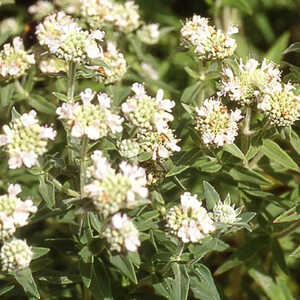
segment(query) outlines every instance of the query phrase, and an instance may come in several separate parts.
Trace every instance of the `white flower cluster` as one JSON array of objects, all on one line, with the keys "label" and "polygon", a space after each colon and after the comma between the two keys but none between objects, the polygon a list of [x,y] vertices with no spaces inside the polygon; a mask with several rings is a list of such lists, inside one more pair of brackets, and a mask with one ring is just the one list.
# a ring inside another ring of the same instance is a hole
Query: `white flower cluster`
[{"label": "white flower cluster", "polygon": [[31,261],[33,256],[33,253],[31,249],[32,248],[27,245],[26,241],[21,240],[17,239],[14,239],[8,242],[5,242],[0,251],[0,257],[2,269],[2,271],[10,273],[18,271],[27,267],[29,267]]},{"label": "white flower cluster", "polygon": [[0,23],[0,34],[1,36],[8,35],[14,35],[16,34],[20,31],[21,27],[20,25],[15,18],[10,17],[3,19]]},{"label": "white flower cluster", "polygon": [[161,133],[157,131],[151,131],[144,129],[142,129],[137,132],[137,136],[136,141],[138,141],[139,146],[142,151],[152,153],[152,159],[156,161],[158,157],[164,159],[166,159],[171,156],[173,152],[178,152],[181,148],[176,144],[180,141],[174,137],[174,133],[172,129],[168,128]]},{"label": "white flower cluster", "polygon": [[34,19],[39,20],[43,18],[53,12],[55,8],[53,4],[53,3],[43,0],[39,0],[28,8],[28,12],[34,16]]},{"label": "white flower cluster", "polygon": [[30,200],[23,201],[16,196],[21,192],[21,188],[19,184],[14,185],[10,184],[8,190],[8,194],[2,195],[0,197],[0,239],[3,240],[8,238],[12,236],[16,230],[16,228],[21,227],[27,224],[30,213],[34,213],[37,211],[37,207],[32,204],[34,203]]},{"label": "white flower cluster", "polygon": [[238,134],[238,123],[242,118],[241,111],[238,109],[229,113],[227,107],[221,103],[219,99],[210,98],[205,100],[203,104],[200,108],[196,107],[195,120],[196,124],[195,128],[201,135],[202,140],[204,144],[209,145],[215,146],[219,147],[225,144],[232,144]]},{"label": "white flower cluster", "polygon": [[180,205],[175,206],[170,209],[166,216],[166,227],[169,229],[170,233],[176,236],[181,239],[183,243],[187,243],[191,242],[194,243],[201,242],[202,239],[206,237],[215,230],[215,226],[206,209],[203,207],[201,202],[197,199],[197,195],[191,195],[188,191],[181,196]]},{"label": "white flower cluster", "polygon": [[0,135],[0,146],[6,146],[6,150],[9,155],[9,159],[8,164],[10,169],[18,168],[24,165],[29,168],[37,164],[38,160],[38,156],[44,154],[47,150],[47,145],[48,139],[54,140],[56,133],[51,127],[41,126],[38,123],[38,119],[36,119],[36,112],[32,110],[28,113],[26,113],[15,119],[8,125],[3,126],[4,135]]},{"label": "white flower cluster", "polygon": [[80,10],[82,5],[82,0],[54,0],[54,4],[67,13],[67,14],[76,15],[78,16],[80,14]]},{"label": "white flower cluster", "polygon": [[142,28],[137,31],[137,35],[141,41],[145,43],[146,44],[152,45],[158,43],[160,37],[159,24],[145,24],[147,25],[143,25]]},{"label": "white flower cluster", "polygon": [[180,151],[180,147],[175,144],[179,141],[174,136],[173,132],[169,127],[168,123],[173,120],[172,109],[175,105],[175,102],[167,99],[163,99],[163,92],[160,88],[157,93],[156,98],[147,95],[143,85],[138,83],[134,83],[132,89],[135,94],[134,96],[130,96],[122,105],[122,110],[126,118],[131,124],[131,126],[136,127],[136,141],[145,152],[153,152],[153,159],[155,160],[158,156],[161,158],[167,158],[171,155],[173,151]]},{"label": "white flower cluster", "polygon": [[257,107],[265,113],[272,124],[276,124],[278,126],[287,126],[291,125],[300,118],[300,95],[296,96],[293,91],[296,88],[290,83],[286,84],[274,86],[270,92],[261,97],[258,103]]},{"label": "white flower cluster", "polygon": [[144,202],[148,195],[148,190],[146,186],[147,181],[146,177],[145,170],[135,165],[131,165],[125,162],[121,162],[119,166],[120,172],[118,173],[114,170],[103,155],[102,152],[97,150],[91,157],[93,165],[90,171],[92,175],[92,182],[84,187],[86,195],[92,199],[95,206],[99,212],[105,216],[107,216],[115,213],[122,209],[135,207]]},{"label": "white flower cluster", "polygon": [[55,56],[45,56],[47,57],[42,57],[39,63],[39,69],[40,69],[42,73],[49,74],[54,74],[62,72],[67,72],[68,68],[67,64],[64,60],[60,59]]},{"label": "white flower cluster", "polygon": [[112,218],[111,222],[104,232],[103,235],[107,240],[110,245],[110,249],[113,251],[121,252],[122,250],[126,250],[132,252],[136,252],[139,246],[140,246],[139,233],[135,226],[126,214],[121,215],[121,213],[116,213]]},{"label": "white flower cluster", "polygon": [[115,26],[118,30],[125,33],[129,33],[135,30],[139,27],[140,23],[140,16],[138,10],[138,6],[132,1],[126,1],[124,4],[118,3],[112,0],[82,0],[81,14],[85,19],[90,26],[95,29],[100,29],[107,24],[111,24]]},{"label": "white flower cluster", "polygon": [[230,198],[228,196],[223,203],[220,201],[214,206],[213,211],[213,217],[214,221],[218,223],[229,224],[233,224],[240,220],[240,218],[238,217],[241,212],[242,208],[235,209],[235,206],[231,204]]},{"label": "white flower cluster", "polygon": [[125,103],[122,104],[122,110],[128,120],[134,125],[139,128],[142,128],[150,130],[155,130],[161,133],[168,128],[168,122],[173,120],[172,109],[175,105],[175,102],[167,99],[163,99],[163,91],[160,89],[157,93],[156,98],[147,95],[145,89],[143,85],[138,83],[133,83],[132,90],[135,95],[128,98]]},{"label": "white flower cluster", "polygon": [[52,55],[53,54],[67,61],[71,61],[84,64],[88,62],[89,59],[102,58],[102,49],[97,42],[102,41],[104,36],[104,32],[97,30],[91,33],[82,29],[73,18],[61,11],[57,13],[47,16],[42,23],[37,26],[36,33],[40,44],[47,47]]},{"label": "white flower cluster", "polygon": [[235,72],[230,68],[225,68],[222,75],[221,85],[220,89],[219,96],[228,96],[230,100],[236,102],[241,105],[249,105],[257,102],[258,99],[266,92],[272,91],[276,86],[280,85],[281,73],[277,66],[272,62],[268,62],[265,58],[261,64],[256,59],[250,59],[244,64],[241,59],[237,72]]},{"label": "white flower cluster", "polygon": [[230,36],[238,32],[238,27],[230,27],[227,33],[225,33],[218,29],[218,30],[214,27],[209,25],[209,20],[200,16],[194,15],[192,19],[187,20],[181,30],[182,41],[183,45],[187,48],[192,48],[194,52],[200,60],[206,60],[223,59],[229,56],[233,55],[236,48],[236,44],[235,40]]},{"label": "white flower cluster", "polygon": [[97,80],[106,84],[111,84],[120,81],[123,77],[127,70],[127,66],[126,61],[123,54],[117,50],[116,45],[112,42],[107,41],[107,49],[103,54],[102,60],[105,65],[101,66],[88,66],[89,69],[96,70],[99,74],[99,76],[96,76],[96,80]]},{"label": "white flower cluster", "polygon": [[29,69],[31,65],[35,63],[34,54],[28,54],[24,49],[23,40],[19,37],[15,37],[12,42],[12,44],[8,43],[4,45],[2,50],[0,52],[0,78],[9,79],[14,79],[19,77],[25,74],[25,72]]},{"label": "white flower cluster", "polygon": [[65,103],[60,107],[56,111],[60,119],[66,120],[67,125],[71,131],[71,135],[78,138],[86,135],[89,139],[96,140],[108,135],[111,131],[112,135],[123,131],[122,125],[123,119],[119,116],[111,112],[110,107],[111,99],[104,93],[99,93],[97,96],[98,104],[90,103],[94,98],[96,93],[89,89],[85,89],[80,95],[83,104],[75,103]]}]

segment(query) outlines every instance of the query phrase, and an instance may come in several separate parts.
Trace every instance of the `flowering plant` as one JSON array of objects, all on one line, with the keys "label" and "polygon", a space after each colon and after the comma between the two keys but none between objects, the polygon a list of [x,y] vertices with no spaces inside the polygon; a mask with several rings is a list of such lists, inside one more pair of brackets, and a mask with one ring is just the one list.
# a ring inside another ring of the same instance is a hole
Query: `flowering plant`
[{"label": "flowering plant", "polygon": [[[300,295],[297,279],[300,254],[299,172],[300,138],[298,133],[300,114],[299,69],[285,55],[291,52],[299,52],[299,42],[291,45],[287,33],[280,37],[269,52],[264,53],[263,47],[247,47],[256,40],[246,29],[250,19],[272,41],[272,28],[262,13],[252,14],[258,7],[243,0],[207,1],[206,11],[201,15],[192,12],[185,20],[168,12],[171,5],[149,1],[87,0],[39,0],[29,5],[0,0],[2,13],[9,12],[10,17],[0,22],[0,267],[0,299],[90,300],[111,299],[157,299],[188,300],[252,299],[291,300]],[[155,12],[157,4],[163,13]],[[34,21],[23,24],[29,17]],[[278,0],[275,5],[284,5]]]}]

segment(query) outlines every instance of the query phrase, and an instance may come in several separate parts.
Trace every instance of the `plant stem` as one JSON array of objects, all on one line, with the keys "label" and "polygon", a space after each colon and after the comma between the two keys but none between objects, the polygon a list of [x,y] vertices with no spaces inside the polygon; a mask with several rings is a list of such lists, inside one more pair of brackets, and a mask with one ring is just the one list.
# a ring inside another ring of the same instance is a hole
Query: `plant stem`
[{"label": "plant stem", "polygon": [[80,194],[75,191],[71,189],[66,188],[50,174],[46,172],[47,180],[48,181],[54,184],[54,185],[59,191],[63,192],[68,195],[72,197],[79,198],[80,196]]},{"label": "plant stem", "polygon": [[74,95],[75,91],[75,85],[76,81],[75,79],[76,69],[76,65],[74,62],[70,62],[68,67],[67,80],[67,95],[68,101],[73,102]]},{"label": "plant stem", "polygon": [[262,157],[264,156],[264,153],[261,149],[251,161],[248,165],[248,167],[250,170],[255,168],[257,165],[257,164]]},{"label": "plant stem", "polygon": [[85,135],[84,134],[81,142],[80,157],[80,190],[81,198],[83,198],[84,192],[84,188],[86,181],[86,158],[88,147],[88,137]]},{"label": "plant stem", "polygon": [[252,112],[250,107],[247,107],[246,110],[246,116],[244,120],[244,125],[242,133],[243,133],[242,137],[241,138],[241,145],[242,151],[245,155],[247,153],[249,146],[249,136],[255,133],[255,132],[250,130],[251,114]]}]

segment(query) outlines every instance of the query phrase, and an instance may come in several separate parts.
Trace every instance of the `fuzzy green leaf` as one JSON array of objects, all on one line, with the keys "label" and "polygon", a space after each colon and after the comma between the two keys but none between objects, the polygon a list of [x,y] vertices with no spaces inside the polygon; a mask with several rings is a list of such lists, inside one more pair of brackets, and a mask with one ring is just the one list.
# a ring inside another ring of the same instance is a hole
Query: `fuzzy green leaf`
[{"label": "fuzzy green leaf", "polygon": [[206,205],[207,209],[209,210],[213,209],[213,208],[217,202],[218,203],[220,201],[220,197],[219,195],[212,185],[205,181],[203,181],[204,197],[205,195]]},{"label": "fuzzy green leaf", "polygon": [[39,299],[40,299],[39,291],[38,290],[35,282],[31,272],[30,268],[26,268],[24,269],[19,271],[15,274],[15,278],[18,283],[22,286],[26,294],[30,294],[34,296]]}]

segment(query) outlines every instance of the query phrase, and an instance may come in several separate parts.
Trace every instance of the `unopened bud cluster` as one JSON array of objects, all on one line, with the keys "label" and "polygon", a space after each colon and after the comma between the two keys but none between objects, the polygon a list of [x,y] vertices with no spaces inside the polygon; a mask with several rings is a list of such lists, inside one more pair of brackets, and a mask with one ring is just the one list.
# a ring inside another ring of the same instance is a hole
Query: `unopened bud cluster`
[{"label": "unopened bud cluster", "polygon": [[114,134],[123,131],[122,124],[123,119],[117,115],[112,113],[110,109],[110,104],[111,100],[105,93],[99,93],[97,96],[98,104],[91,103],[95,96],[95,93],[91,89],[87,89],[80,94],[83,104],[75,103],[65,103],[60,107],[56,111],[60,119],[66,120],[66,122],[71,132],[71,135],[78,138],[86,135],[89,139],[96,140],[108,135],[110,133]]},{"label": "unopened bud cluster", "polygon": [[16,196],[21,192],[21,188],[19,184],[14,185],[10,184],[8,190],[8,194],[2,195],[0,197],[0,240],[6,239],[12,236],[16,230],[16,228],[21,227],[27,224],[30,213],[34,213],[37,211],[37,207],[32,204],[34,203],[30,200],[23,201]]},{"label": "unopened bud cluster", "polygon": [[67,14],[74,15],[78,16],[80,14],[80,10],[82,5],[82,0],[53,0],[54,4],[67,13]]},{"label": "unopened bud cluster", "polygon": [[123,77],[127,70],[127,66],[126,61],[123,54],[117,50],[116,45],[111,42],[107,42],[107,50],[103,53],[102,62],[105,63],[101,66],[88,66],[89,69],[95,70],[100,75],[96,77],[96,81],[97,80],[106,84],[111,84],[120,81]]},{"label": "unopened bud cluster", "polygon": [[258,103],[257,107],[265,113],[267,117],[271,122],[271,124],[275,124],[278,126],[289,126],[293,124],[297,120],[300,118],[300,96],[295,95],[293,91],[295,88],[293,85],[288,83],[288,84],[277,85],[277,87],[273,87],[271,91],[263,96]]},{"label": "unopened bud cluster", "polygon": [[110,250],[113,251],[121,252],[122,250],[126,250],[132,252],[136,252],[139,246],[140,246],[139,233],[132,221],[128,217],[126,214],[121,215],[121,213],[116,213],[112,218],[111,222],[106,229],[103,234],[107,241],[110,245]]},{"label": "unopened bud cluster", "polygon": [[27,267],[29,267],[31,261],[33,256],[33,253],[31,249],[32,248],[27,245],[26,241],[21,240],[17,239],[12,240],[4,243],[0,251],[0,256],[2,271],[10,273],[18,271]]},{"label": "unopened bud cluster", "polygon": [[230,27],[227,33],[225,33],[218,29],[214,27],[209,25],[209,19],[194,15],[192,19],[187,20],[181,30],[182,41],[183,45],[187,48],[191,48],[197,57],[201,60],[211,60],[218,59],[220,60],[232,55],[236,48],[236,44],[235,40],[230,36],[238,32],[238,28],[234,27]]},{"label": "unopened bud cluster", "polygon": [[235,205],[231,205],[231,203],[229,196],[227,199],[225,199],[224,203],[220,201],[214,206],[213,211],[213,217],[214,221],[218,223],[229,224],[233,224],[240,220],[240,218],[238,217],[241,212],[241,208],[235,209]]},{"label": "unopened bud cluster", "polygon": [[2,50],[0,52],[0,78],[7,79],[15,79],[25,74],[25,72],[29,69],[31,65],[35,63],[34,54],[28,54],[24,49],[23,40],[19,37],[15,37],[12,42],[12,44],[8,43],[4,45]]},{"label": "unopened bud cluster", "polygon": [[201,242],[202,239],[210,235],[215,229],[214,222],[210,217],[206,209],[203,207],[201,202],[197,199],[197,195],[191,195],[188,191],[181,196],[181,200],[179,205],[172,207],[169,211],[166,216],[166,226],[170,233],[176,236],[181,239],[183,243],[187,243],[191,242],[194,243]]},{"label": "unopened bud cluster", "polygon": [[115,213],[122,209],[136,207],[145,201],[148,195],[148,191],[146,187],[147,182],[145,170],[135,165],[131,165],[125,162],[121,162],[119,166],[120,171],[116,172],[111,166],[103,155],[102,152],[97,150],[91,157],[93,164],[90,170],[91,174],[92,174],[91,183],[85,186],[85,192],[88,197],[92,198],[94,205],[99,212],[105,216],[107,216]]},{"label": "unopened bud cluster", "polygon": [[256,104],[257,100],[266,92],[273,90],[275,86],[280,85],[281,72],[273,62],[268,62],[265,60],[260,64],[256,59],[250,59],[244,64],[241,60],[236,72],[230,68],[225,68],[222,75],[221,86],[219,94],[221,96],[228,96],[230,100],[242,105]]},{"label": "unopened bud cluster", "polygon": [[36,116],[36,112],[32,110],[28,113],[26,113],[15,119],[8,125],[3,126],[4,135],[0,135],[0,146],[5,146],[9,156],[8,164],[10,169],[18,168],[24,165],[29,168],[37,164],[38,157],[45,153],[47,150],[48,139],[54,140],[56,135],[56,131],[49,127],[39,125]]},{"label": "unopened bud cluster", "polygon": [[115,26],[118,30],[125,33],[129,33],[135,30],[139,27],[140,23],[140,16],[138,10],[138,6],[132,1],[127,1],[123,4],[124,3],[119,3],[112,0],[82,0],[81,13],[85,20],[92,28],[97,29],[101,29],[105,25],[111,24]]},{"label": "unopened bud cluster", "polygon": [[136,128],[136,135],[134,139],[139,145],[141,150],[145,152],[152,152],[154,161],[158,157],[163,159],[167,158],[175,151],[180,151],[180,147],[175,144],[179,141],[174,136],[173,132],[169,127],[169,122],[173,120],[172,109],[175,105],[174,101],[163,99],[163,91],[159,89],[155,99],[147,94],[143,85],[138,83],[134,83],[132,89],[135,95],[128,98],[122,105],[122,110],[130,125]]},{"label": "unopened bud cluster", "polygon": [[159,24],[145,24],[147,25],[143,25],[137,32],[137,35],[142,42],[146,44],[152,45],[158,43],[160,37]]},{"label": "unopened bud cluster", "polygon": [[200,133],[203,144],[219,147],[225,144],[232,144],[238,134],[238,130],[239,128],[238,123],[242,118],[241,112],[238,108],[235,111],[229,112],[227,107],[221,103],[222,102],[218,99],[211,98],[204,101],[203,105],[200,108],[196,107],[195,120],[196,124],[195,129]]},{"label": "unopened bud cluster", "polygon": [[70,61],[83,64],[87,63],[89,59],[93,59],[102,57],[102,49],[97,43],[103,39],[104,33],[98,30],[91,33],[82,29],[73,18],[60,11],[61,12],[47,16],[42,23],[40,23],[37,27],[36,33],[40,44],[48,48],[50,53],[69,62]]},{"label": "unopened bud cluster", "polygon": [[120,155],[127,158],[131,158],[137,156],[140,152],[140,147],[139,143],[133,140],[129,139],[123,139],[119,144],[119,151]]}]

